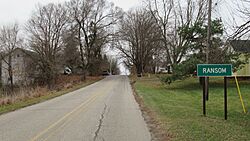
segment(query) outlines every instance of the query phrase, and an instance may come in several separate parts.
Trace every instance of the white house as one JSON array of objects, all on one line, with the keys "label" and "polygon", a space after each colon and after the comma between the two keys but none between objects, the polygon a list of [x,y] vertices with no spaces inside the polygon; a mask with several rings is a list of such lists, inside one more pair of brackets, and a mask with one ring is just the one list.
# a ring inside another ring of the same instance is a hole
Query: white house
[{"label": "white house", "polygon": [[12,66],[13,80],[13,84],[16,85],[26,85],[30,83],[33,79],[30,77],[32,69],[35,66],[32,66],[32,61],[31,56],[30,56],[32,52],[19,48],[17,48],[11,52],[11,58],[8,57],[10,57],[9,55],[5,55],[2,60],[1,63],[1,80],[3,85],[7,85],[10,84],[10,80],[9,71],[11,69],[8,69],[10,64]]}]

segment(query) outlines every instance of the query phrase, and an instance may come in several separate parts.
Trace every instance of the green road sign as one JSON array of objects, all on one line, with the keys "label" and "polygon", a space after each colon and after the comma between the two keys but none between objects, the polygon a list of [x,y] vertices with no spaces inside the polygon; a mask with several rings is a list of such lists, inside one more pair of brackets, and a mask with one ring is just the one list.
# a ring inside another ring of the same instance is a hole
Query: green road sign
[{"label": "green road sign", "polygon": [[232,76],[232,65],[230,64],[198,64],[197,67],[197,76],[201,77],[206,76]]}]

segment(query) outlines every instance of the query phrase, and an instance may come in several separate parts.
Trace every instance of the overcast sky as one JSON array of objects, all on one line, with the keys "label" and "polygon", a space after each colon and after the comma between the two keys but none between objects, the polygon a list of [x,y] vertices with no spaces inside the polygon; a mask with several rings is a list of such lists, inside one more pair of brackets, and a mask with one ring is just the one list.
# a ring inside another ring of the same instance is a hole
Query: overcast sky
[{"label": "overcast sky", "polygon": [[[35,7],[38,3],[43,4],[51,3],[52,2],[56,3],[61,2],[68,1],[70,0],[0,0],[0,25],[12,23],[17,22],[21,24],[25,23],[27,21]],[[137,6],[142,2],[138,2],[141,0],[108,0],[114,2],[116,6],[118,6],[126,10],[130,9],[132,7]]]},{"label": "overcast sky", "polygon": [[[0,25],[4,25],[17,22],[20,24],[24,24],[28,19],[31,15],[32,12],[35,8],[38,3],[43,4],[51,3],[52,2],[56,3],[68,1],[70,0],[0,0]],[[235,4],[231,3],[233,2],[231,1],[236,2],[241,0],[213,0],[213,3],[218,3],[218,4],[213,10],[213,17],[222,17],[223,20],[225,24],[225,22],[229,22],[233,18],[229,15],[233,13],[232,10]],[[142,0],[108,0],[114,2],[116,6],[118,6],[122,8],[126,11],[133,7],[135,7],[143,4]]]},{"label": "overcast sky", "polygon": [[[0,25],[4,25],[16,22],[22,24],[26,22],[30,16],[32,11],[33,11],[38,3],[43,4],[51,3],[52,2],[56,3],[61,2],[68,1],[70,0],[0,0]],[[235,4],[231,3],[233,2],[231,1],[236,2],[241,0],[213,0],[213,3],[218,3],[218,4],[214,10],[213,15],[215,17],[222,17],[224,22],[226,22],[230,21],[231,16],[227,16],[233,13],[231,11]],[[126,11],[133,7],[135,7],[143,4],[142,0],[108,0],[114,2],[116,6],[118,6],[122,8]]]}]

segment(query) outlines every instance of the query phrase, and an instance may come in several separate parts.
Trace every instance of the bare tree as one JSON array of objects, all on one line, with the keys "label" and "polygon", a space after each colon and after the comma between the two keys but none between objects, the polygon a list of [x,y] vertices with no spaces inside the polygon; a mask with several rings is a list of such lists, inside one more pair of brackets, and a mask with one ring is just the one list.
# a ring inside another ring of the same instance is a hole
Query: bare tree
[{"label": "bare tree", "polygon": [[29,38],[31,50],[32,50],[37,53],[37,56],[33,59],[35,59],[39,67],[41,72],[41,77],[45,84],[46,82],[50,87],[54,85],[54,81],[58,72],[57,68],[58,60],[58,55],[62,48],[62,33],[65,27],[68,20],[67,16],[67,12],[63,5],[59,4],[51,4],[53,3],[43,6],[40,5],[33,14],[29,21],[28,22],[27,27],[26,27],[29,34]]},{"label": "bare tree", "polygon": [[242,21],[240,25],[237,21],[234,21],[235,27],[233,33],[230,37],[229,39],[231,40],[234,39],[241,39],[242,37],[245,38],[250,38],[250,9],[249,11],[250,1],[248,0],[236,0],[238,1],[234,1],[234,2],[237,7],[237,12],[233,13],[232,16],[234,20],[236,18],[233,16],[236,16]]},{"label": "bare tree", "polygon": [[66,67],[68,67],[73,70],[71,71],[74,73],[78,73],[79,65],[81,63],[80,60],[80,53],[78,47],[78,40],[77,36],[78,32],[74,27],[70,27],[67,31],[64,32],[63,39],[64,44],[63,53],[61,60],[65,66]]},{"label": "bare tree", "polygon": [[108,67],[109,73],[110,71],[111,75],[118,75],[120,72],[119,68],[118,64],[119,66],[118,62],[118,58],[115,57],[117,56],[111,55],[107,57]]},{"label": "bare tree", "polygon": [[68,5],[69,8],[73,17],[73,22],[78,30],[78,40],[80,51],[81,61],[81,65],[85,80],[86,73],[91,70],[92,67],[96,68],[98,63],[96,61],[100,60],[102,50],[105,45],[110,42],[113,34],[110,29],[112,25],[116,23],[116,17],[118,13],[119,9],[113,7],[113,4],[109,3],[104,0],[72,0]]},{"label": "bare tree", "polygon": [[148,63],[153,59],[152,56],[154,55],[156,47],[160,47],[160,36],[159,34],[160,30],[154,18],[148,10],[144,9],[140,9],[133,11],[129,11],[121,21],[120,25],[119,36],[120,43],[117,47],[120,51],[122,55],[126,60],[125,61],[125,66],[130,67],[134,66],[136,69],[137,74],[140,74],[144,72],[147,65],[153,65]]},{"label": "bare tree", "polygon": [[163,42],[167,54],[168,62],[172,67],[177,64],[180,63],[187,53],[188,52],[188,48],[187,48],[190,43],[190,41],[188,37],[184,37],[179,35],[180,28],[185,27],[190,27],[194,25],[192,24],[199,22],[204,23],[206,16],[206,0],[184,0],[186,1],[180,0],[176,1],[172,0],[149,0],[148,3],[151,13],[161,28],[161,38]]},{"label": "bare tree", "polygon": [[12,24],[14,25],[7,26],[3,26],[0,30],[0,44],[1,60],[4,65],[2,65],[2,69],[3,69],[7,70],[8,74],[8,78],[11,89],[12,91],[13,89],[13,70],[12,53],[16,48],[20,48],[22,47],[22,43],[23,39],[19,36],[19,28],[18,24]]}]

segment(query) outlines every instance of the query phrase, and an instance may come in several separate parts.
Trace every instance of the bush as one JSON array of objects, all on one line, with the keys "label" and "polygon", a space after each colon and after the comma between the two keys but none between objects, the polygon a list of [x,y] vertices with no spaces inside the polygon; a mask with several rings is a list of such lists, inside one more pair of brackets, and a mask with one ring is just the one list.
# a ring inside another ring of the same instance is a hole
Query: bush
[{"label": "bush", "polygon": [[163,76],[159,77],[161,82],[164,84],[168,84],[169,85],[173,82],[177,80],[181,80],[182,78],[180,76],[176,75],[169,75],[167,76]]},{"label": "bush", "polygon": [[196,69],[197,64],[202,63],[202,61],[201,61],[197,58],[196,57],[192,57],[187,60],[182,62],[182,63],[173,66],[173,74],[170,76],[166,76],[160,77],[161,82],[165,84],[169,84],[169,85],[173,82],[177,80],[182,80],[187,78],[191,76],[191,74],[193,74]]}]

